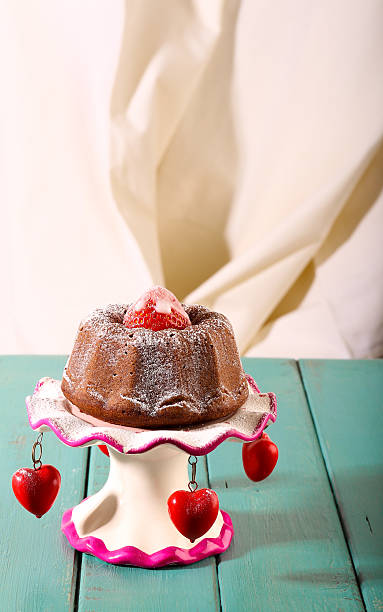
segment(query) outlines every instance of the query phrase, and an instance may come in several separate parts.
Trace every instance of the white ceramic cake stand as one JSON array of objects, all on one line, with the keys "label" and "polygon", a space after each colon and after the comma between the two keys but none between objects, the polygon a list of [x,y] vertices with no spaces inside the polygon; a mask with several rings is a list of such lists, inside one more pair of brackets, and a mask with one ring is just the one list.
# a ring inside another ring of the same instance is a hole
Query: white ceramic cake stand
[{"label": "white ceramic cake stand", "polygon": [[172,564],[188,564],[225,551],[229,547],[233,534],[230,516],[221,509],[214,524],[205,535],[192,543],[178,532],[168,515],[167,499],[174,491],[188,488],[188,455],[206,455],[227,438],[250,441],[259,437],[268,423],[276,419],[276,399],[273,393],[261,394],[251,377],[247,377],[250,391],[249,398],[237,412],[226,420],[181,430],[148,430],[113,425],[83,414],[63,396],[60,381],[45,377],[39,381],[33,394],[26,399],[29,422],[32,428],[39,431],[52,430],[62,442],[70,446],[86,447],[103,443],[108,446],[110,461],[109,477],[101,490],[63,514],[62,529],[71,545],[77,550],[92,554],[103,560],[111,563],[151,568]]}]

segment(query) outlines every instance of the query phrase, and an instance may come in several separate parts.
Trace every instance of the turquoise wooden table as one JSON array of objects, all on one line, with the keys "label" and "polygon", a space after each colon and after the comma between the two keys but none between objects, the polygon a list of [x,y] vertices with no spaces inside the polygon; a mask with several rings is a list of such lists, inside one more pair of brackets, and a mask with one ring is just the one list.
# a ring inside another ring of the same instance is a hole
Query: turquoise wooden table
[{"label": "turquoise wooden table", "polygon": [[253,376],[263,391],[275,391],[278,399],[278,420],[268,431],[279,448],[279,462],[273,474],[261,483],[251,483],[244,474],[241,462],[241,445],[227,441],[210,454],[204,464],[204,482],[218,492],[221,507],[231,514],[235,530],[234,542],[226,553],[189,566],[152,570],[113,566],[72,550],[59,529],[63,511],[101,487],[107,476],[109,459],[96,449],[77,449],[66,447],[50,432],[44,435],[44,462],[55,464],[62,474],[62,487],[53,509],[40,520],[26,512],[13,497],[10,484],[12,473],[20,467],[30,466],[31,447],[36,436],[27,423],[24,397],[31,392],[37,379],[43,376],[60,378],[65,360],[63,356],[14,356],[0,358],[1,428],[0,565],[0,609],[5,612],[80,610],[84,611],[205,611],[226,610],[230,612],[257,610],[329,611],[383,610],[383,486],[383,361],[348,361],[243,359],[245,370]]}]

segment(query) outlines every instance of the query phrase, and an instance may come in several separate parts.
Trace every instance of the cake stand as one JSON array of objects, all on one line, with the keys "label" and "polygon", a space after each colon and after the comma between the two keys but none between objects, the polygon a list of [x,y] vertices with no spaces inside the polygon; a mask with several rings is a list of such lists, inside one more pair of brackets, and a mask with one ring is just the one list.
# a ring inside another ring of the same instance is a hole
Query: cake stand
[{"label": "cake stand", "polygon": [[276,399],[273,393],[262,394],[251,377],[247,376],[249,387],[249,399],[228,419],[185,429],[153,430],[124,427],[98,420],[82,413],[63,396],[60,381],[45,377],[39,381],[32,396],[26,398],[28,416],[31,427],[39,431],[52,430],[64,444],[75,447],[86,447],[102,443],[108,446],[110,461],[109,477],[101,490],[65,512],[62,521],[62,530],[73,547],[79,551],[89,553],[109,563],[151,568],[174,564],[189,564],[225,551],[229,547],[233,534],[233,526],[228,514],[221,509],[215,522],[206,534],[192,543],[178,532],[168,515],[167,499],[174,491],[188,488],[188,455],[202,456],[207,454],[228,438],[246,441],[256,440],[268,424],[276,419]]}]

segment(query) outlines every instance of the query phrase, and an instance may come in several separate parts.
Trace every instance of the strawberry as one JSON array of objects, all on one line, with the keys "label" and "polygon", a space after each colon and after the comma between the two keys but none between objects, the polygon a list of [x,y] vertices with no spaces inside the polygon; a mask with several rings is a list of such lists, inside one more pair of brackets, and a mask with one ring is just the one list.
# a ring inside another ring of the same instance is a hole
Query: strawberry
[{"label": "strawberry", "polygon": [[143,327],[155,331],[170,328],[183,329],[192,324],[189,317],[176,297],[168,290],[159,286],[155,286],[147,291],[132,305],[128,309],[125,314],[123,322],[126,327],[131,328]]}]

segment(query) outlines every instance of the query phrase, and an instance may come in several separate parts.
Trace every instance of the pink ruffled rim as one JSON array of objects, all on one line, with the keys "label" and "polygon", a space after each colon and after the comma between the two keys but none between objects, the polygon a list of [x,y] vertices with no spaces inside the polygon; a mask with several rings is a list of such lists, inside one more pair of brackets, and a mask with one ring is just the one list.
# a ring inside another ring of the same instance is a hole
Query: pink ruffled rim
[{"label": "pink ruffled rim", "polygon": [[[107,444],[123,454],[138,454],[146,452],[153,448],[162,444],[170,443],[184,451],[195,456],[200,456],[208,454],[216,448],[224,441],[228,438],[233,437],[240,439],[246,442],[254,441],[261,436],[269,421],[275,422],[277,415],[277,403],[275,394],[271,392],[266,394],[270,399],[270,412],[266,414],[259,425],[254,431],[251,436],[247,436],[241,432],[235,429],[226,430],[222,435],[216,437],[205,445],[201,447],[195,447],[177,439],[176,437],[177,431],[168,436],[161,435],[161,437],[154,439],[140,447],[124,453],[123,446],[106,434],[99,432],[92,435],[88,435],[76,440],[68,439],[58,427],[47,418],[39,419],[32,423],[30,416],[28,397],[26,401],[28,418],[31,428],[35,430],[44,425],[50,428],[62,442],[71,447],[78,447],[93,441],[97,441]],[[250,386],[255,393],[261,393],[255,381],[250,375],[246,374],[246,378]],[[44,380],[39,380],[36,385],[35,392],[44,384]]]},{"label": "pink ruffled rim", "polygon": [[106,562],[119,565],[129,565],[151,569],[173,564],[184,565],[194,563],[212,555],[220,554],[227,550],[230,545],[234,533],[232,522],[228,514],[221,510],[223,523],[220,534],[217,538],[205,538],[192,548],[184,549],[172,546],[162,549],[151,554],[146,553],[136,547],[127,546],[109,552],[102,540],[93,536],[81,538],[78,534],[72,519],[72,508],[65,512],[62,519],[61,528],[72,547],[81,552],[91,554]]}]

